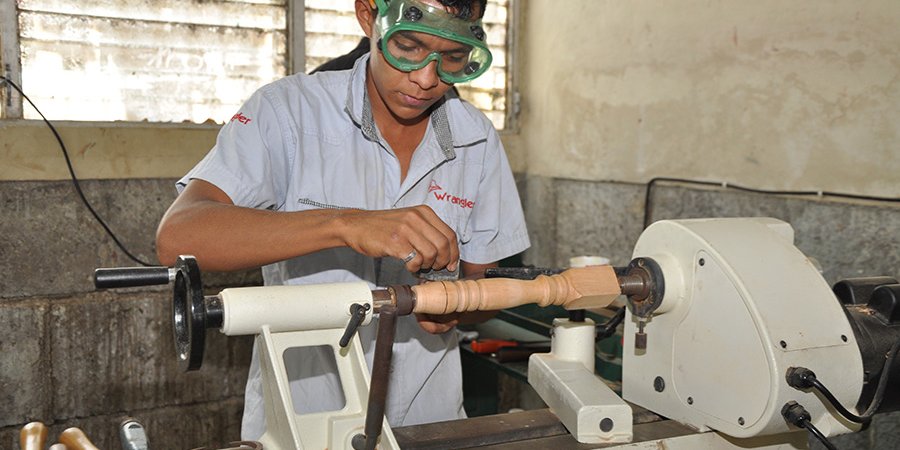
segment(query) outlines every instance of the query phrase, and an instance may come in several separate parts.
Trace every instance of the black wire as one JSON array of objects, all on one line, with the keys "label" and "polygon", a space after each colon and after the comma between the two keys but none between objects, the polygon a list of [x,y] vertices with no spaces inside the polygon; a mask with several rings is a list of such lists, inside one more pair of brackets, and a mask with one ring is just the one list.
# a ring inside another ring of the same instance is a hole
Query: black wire
[{"label": "black wire", "polygon": [[813,436],[818,440],[829,450],[837,450],[835,446],[831,443],[829,439],[808,420],[803,420],[799,425],[804,428]]},{"label": "black wire", "polygon": [[144,266],[150,266],[152,265],[141,260],[132,254],[121,242],[105,222],[93,208],[82,191],[79,181],[76,175],[67,150],[61,137],[55,128],[51,123],[16,83],[4,76],[0,75],[0,78],[14,88],[37,112],[52,132],[60,146],[74,187],[78,195],[86,207],[115,243],[130,259]]},{"label": "black wire", "polygon": [[900,347],[900,341],[896,341],[886,355],[886,358],[873,399],[866,411],[861,415],[856,415],[847,410],[822,383],[813,376],[809,378],[812,387],[816,389],[834,406],[837,411],[847,419],[854,422],[864,424],[869,422],[883,401],[884,396],[884,392],[888,384],[889,374],[895,358]]},{"label": "black wire", "polygon": [[814,389],[818,390],[828,401],[829,403],[833,405],[839,414],[840,414],[850,421],[862,424],[868,423],[871,419],[871,416],[866,417],[865,415],[859,416],[846,409],[840,402],[820,381],[815,378],[811,378],[809,381]]},{"label": "black wire", "polygon": [[596,325],[597,333],[595,340],[599,341],[608,338],[614,334],[619,324],[621,324],[625,316],[626,307],[624,306],[618,309],[615,314],[604,323]]},{"label": "black wire", "polygon": [[866,200],[886,202],[900,202],[900,198],[871,196],[823,191],[796,191],[768,190],[749,188],[725,182],[716,182],[664,177],[655,177],[648,182],[645,193],[644,212],[643,227],[646,229],[649,224],[649,220],[652,211],[651,196],[653,185],[660,181],[723,187],[748,192],[775,195],[808,196],[826,196],[862,200]]}]

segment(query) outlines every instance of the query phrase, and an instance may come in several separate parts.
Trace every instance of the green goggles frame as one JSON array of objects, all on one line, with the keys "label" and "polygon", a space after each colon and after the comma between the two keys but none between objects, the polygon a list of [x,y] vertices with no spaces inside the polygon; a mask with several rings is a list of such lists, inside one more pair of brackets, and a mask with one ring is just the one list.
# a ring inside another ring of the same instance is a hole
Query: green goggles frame
[{"label": "green goggles frame", "polygon": [[[376,19],[374,37],[379,49],[389,63],[399,70],[406,72],[418,70],[428,65],[433,61],[437,61],[438,76],[445,82],[451,84],[467,82],[480,76],[488,70],[492,61],[492,55],[485,41],[486,37],[481,20],[471,21],[459,18],[443,9],[414,0],[374,0],[379,13]],[[472,47],[464,70],[457,72],[445,72],[442,67],[442,54],[436,51],[429,53],[423,60],[416,62],[398,59],[384,48],[394,34],[403,31],[425,33]]]}]

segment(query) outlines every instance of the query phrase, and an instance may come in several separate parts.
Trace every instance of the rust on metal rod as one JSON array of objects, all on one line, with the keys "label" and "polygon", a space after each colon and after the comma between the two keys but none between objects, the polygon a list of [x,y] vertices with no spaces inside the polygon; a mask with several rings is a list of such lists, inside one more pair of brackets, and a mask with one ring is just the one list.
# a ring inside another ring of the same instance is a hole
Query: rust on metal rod
[{"label": "rust on metal rod", "polygon": [[372,290],[373,306],[373,313],[379,313],[387,306],[395,307],[397,316],[404,316],[412,313],[416,302],[415,294],[411,286],[407,285],[392,285],[385,289],[378,289]]},{"label": "rust on metal rod", "polygon": [[374,313],[379,313],[384,306],[389,305],[395,305],[396,303],[395,297],[390,289],[376,289],[372,291],[372,304]]}]

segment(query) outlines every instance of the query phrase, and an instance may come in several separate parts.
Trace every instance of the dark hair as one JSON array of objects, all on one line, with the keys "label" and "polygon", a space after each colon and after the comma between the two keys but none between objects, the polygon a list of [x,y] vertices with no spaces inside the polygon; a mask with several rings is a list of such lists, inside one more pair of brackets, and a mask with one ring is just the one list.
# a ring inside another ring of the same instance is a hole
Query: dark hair
[{"label": "dark hair", "polygon": [[444,6],[451,10],[456,11],[456,16],[463,19],[472,19],[473,7],[478,6],[479,15],[478,18],[482,18],[485,12],[487,0],[437,0]]}]

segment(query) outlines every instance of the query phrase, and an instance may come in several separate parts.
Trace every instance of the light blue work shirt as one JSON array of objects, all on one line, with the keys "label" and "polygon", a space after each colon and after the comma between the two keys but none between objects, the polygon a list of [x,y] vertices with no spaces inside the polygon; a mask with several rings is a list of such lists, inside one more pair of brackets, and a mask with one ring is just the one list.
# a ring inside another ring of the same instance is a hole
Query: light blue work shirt
[{"label": "light blue work shirt", "polygon": [[[529,246],[520,200],[499,136],[482,112],[448,92],[442,104],[433,110],[426,134],[413,155],[406,179],[402,179],[399,161],[376,127],[366,93],[367,54],[359,59],[352,70],[293,75],[264,86],[253,95],[221,130],[213,150],[177,184],[180,191],[190,179],[205,179],[225,192],[235,205],[279,211],[299,211],[326,208],[349,208],[379,210],[427,204],[457,233],[461,260],[472,263],[491,263],[518,253]],[[392,427],[463,418],[461,375],[456,330],[436,336],[423,331],[412,315],[398,318],[386,415]],[[348,248],[332,248],[262,267],[266,285],[367,281],[372,287],[419,282],[394,258],[369,258]],[[296,411],[307,412],[339,409],[344,405],[340,385],[327,349],[304,348],[285,357]],[[246,391],[242,439],[259,439],[265,428],[259,364],[255,349]],[[360,337],[371,369],[376,325],[376,320],[360,329]]]}]

